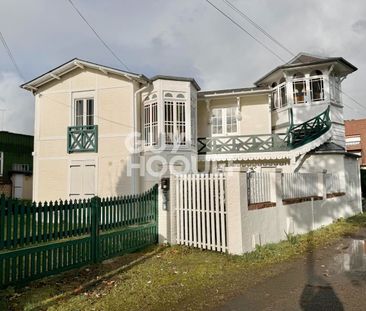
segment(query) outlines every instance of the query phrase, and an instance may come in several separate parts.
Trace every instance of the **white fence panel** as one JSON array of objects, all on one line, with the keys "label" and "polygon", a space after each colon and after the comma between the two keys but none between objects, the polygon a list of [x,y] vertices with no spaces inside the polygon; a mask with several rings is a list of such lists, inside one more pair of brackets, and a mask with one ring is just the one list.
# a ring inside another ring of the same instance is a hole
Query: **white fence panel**
[{"label": "white fence panel", "polygon": [[188,174],[176,175],[176,186],[177,226],[177,243],[179,244],[223,252],[227,251],[227,242],[225,192],[225,178],[223,173],[216,174]]},{"label": "white fence panel", "polygon": [[340,178],[339,174],[331,173],[327,173],[326,176],[326,193],[329,194],[333,193],[337,193],[341,192],[341,185]]},{"label": "white fence panel", "polygon": [[248,175],[248,199],[250,204],[269,202],[271,201],[270,192],[271,182],[269,173],[251,173],[249,174]]},{"label": "white fence panel", "polygon": [[317,196],[319,195],[318,184],[319,180],[318,179],[318,174],[312,173],[284,173],[282,176],[283,199],[290,199],[310,197]]}]

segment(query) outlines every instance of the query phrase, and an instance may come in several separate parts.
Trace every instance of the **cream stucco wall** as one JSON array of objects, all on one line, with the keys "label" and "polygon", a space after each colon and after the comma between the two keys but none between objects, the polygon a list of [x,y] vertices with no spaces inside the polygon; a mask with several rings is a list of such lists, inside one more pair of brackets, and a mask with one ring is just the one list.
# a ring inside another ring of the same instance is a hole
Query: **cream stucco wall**
[{"label": "cream stucco wall", "polygon": [[[103,196],[111,196],[131,193],[132,189],[131,178],[127,177],[127,164],[130,154],[125,144],[125,139],[133,130],[133,100],[134,92],[138,87],[136,82],[111,74],[107,75],[99,71],[88,69],[76,69],[57,80],[46,84],[37,91],[35,103],[35,143],[34,166],[34,200],[38,201],[42,200],[68,199],[70,190],[69,171],[70,163],[75,160],[90,160],[95,162],[96,168],[96,195]],[[94,97],[95,105],[95,122],[98,126],[99,135],[98,140],[98,153],[83,153],[67,154],[67,127],[72,125],[72,99],[87,94]]]},{"label": "cream stucco wall", "polygon": [[[268,100],[268,94],[262,94],[260,95],[244,95],[240,96],[240,111],[241,119],[239,122],[239,131],[237,135],[250,135],[271,134],[271,115]],[[209,124],[211,109],[218,107],[237,107],[237,95],[221,98],[219,96],[210,98],[209,109],[207,106],[205,99],[199,98],[198,107],[198,137],[211,137],[211,124]]]}]

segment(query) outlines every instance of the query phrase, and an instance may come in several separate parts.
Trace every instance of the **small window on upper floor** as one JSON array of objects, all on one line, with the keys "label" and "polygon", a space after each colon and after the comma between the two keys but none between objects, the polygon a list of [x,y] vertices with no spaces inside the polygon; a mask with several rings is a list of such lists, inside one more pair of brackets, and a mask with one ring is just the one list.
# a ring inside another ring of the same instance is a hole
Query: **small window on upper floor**
[{"label": "small window on upper floor", "polygon": [[322,72],[320,70],[316,70],[310,73],[310,86],[311,100],[315,102],[316,101],[323,101],[324,99],[324,81]]},{"label": "small window on upper floor", "polygon": [[76,126],[90,126],[94,125],[94,99],[92,98],[80,98],[74,100],[73,115],[73,125]]},{"label": "small window on upper floor", "polygon": [[299,72],[293,76],[294,81],[293,82],[293,96],[294,104],[301,104],[306,102],[307,100],[307,93],[306,82],[303,74]]}]

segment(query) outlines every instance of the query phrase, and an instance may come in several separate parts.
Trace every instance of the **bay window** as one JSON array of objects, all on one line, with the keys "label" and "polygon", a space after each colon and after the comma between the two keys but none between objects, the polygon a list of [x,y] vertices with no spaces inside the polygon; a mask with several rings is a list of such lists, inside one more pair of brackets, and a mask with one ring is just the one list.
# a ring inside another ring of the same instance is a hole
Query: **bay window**
[{"label": "bay window", "polygon": [[284,78],[283,78],[278,82],[281,84],[273,83],[272,86],[273,90],[271,96],[271,107],[273,110],[287,106],[286,84],[286,82]]},{"label": "bay window", "polygon": [[211,124],[212,126],[211,131],[212,129],[212,135],[230,135],[237,134],[238,130],[238,123],[236,113],[238,108],[234,107],[229,107],[227,108],[216,108],[212,109],[212,120]]}]

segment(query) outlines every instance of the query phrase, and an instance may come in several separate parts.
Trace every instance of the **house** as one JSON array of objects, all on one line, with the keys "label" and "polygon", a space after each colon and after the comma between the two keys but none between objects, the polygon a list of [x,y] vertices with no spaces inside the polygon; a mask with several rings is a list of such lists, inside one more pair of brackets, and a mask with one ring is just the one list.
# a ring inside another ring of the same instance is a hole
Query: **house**
[{"label": "house", "polygon": [[7,132],[8,131],[0,131],[0,192],[6,195],[4,196],[22,199],[32,199],[32,166],[33,160],[32,156],[33,148],[33,136]]},{"label": "house", "polygon": [[168,170],[188,172],[198,171],[215,172],[228,165],[239,165],[249,167],[257,172],[280,168],[285,172],[320,172],[324,170],[342,175],[344,185],[349,175],[359,179],[355,163],[357,156],[345,152],[344,125],[341,82],[357,68],[341,57],[321,57],[301,53],[287,63],[274,69],[255,82],[253,87],[220,90],[202,91],[193,78],[160,75],[150,78],[143,75],[124,71],[75,58],[22,85],[24,89],[31,91],[35,97],[34,174],[33,197],[37,200],[69,199],[90,197],[96,195],[103,197],[140,192],[150,188]]},{"label": "house", "polygon": [[346,134],[345,142],[347,151],[354,154],[358,155],[360,158],[360,165],[361,169],[366,169],[366,119],[360,119],[356,120],[345,120],[345,136]]}]

